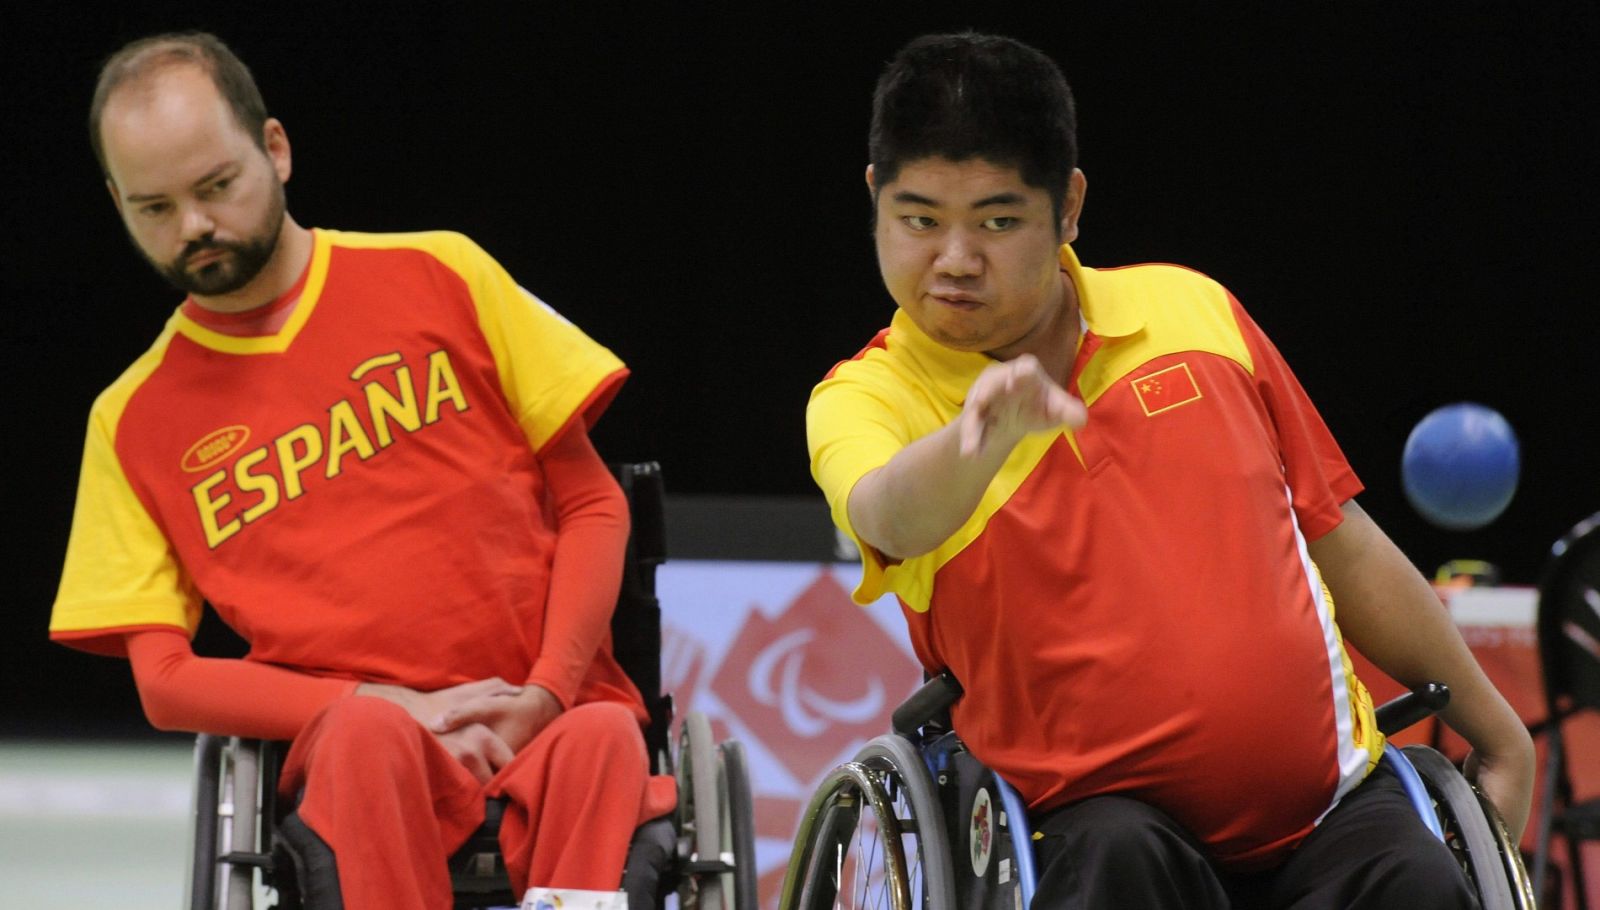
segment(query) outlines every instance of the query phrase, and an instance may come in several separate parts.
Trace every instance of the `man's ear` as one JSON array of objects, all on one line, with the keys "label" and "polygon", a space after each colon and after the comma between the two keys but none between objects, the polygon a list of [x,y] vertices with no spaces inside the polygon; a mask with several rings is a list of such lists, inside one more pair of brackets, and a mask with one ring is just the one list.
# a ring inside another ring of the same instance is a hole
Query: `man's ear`
[{"label": "man's ear", "polygon": [[277,174],[280,182],[287,183],[292,172],[292,159],[290,143],[282,123],[276,118],[268,118],[263,125],[263,147]]},{"label": "man's ear", "polygon": [[1079,231],[1078,226],[1086,193],[1086,178],[1081,170],[1075,168],[1071,175],[1061,211],[1060,234],[1063,242],[1070,243],[1077,238]]}]

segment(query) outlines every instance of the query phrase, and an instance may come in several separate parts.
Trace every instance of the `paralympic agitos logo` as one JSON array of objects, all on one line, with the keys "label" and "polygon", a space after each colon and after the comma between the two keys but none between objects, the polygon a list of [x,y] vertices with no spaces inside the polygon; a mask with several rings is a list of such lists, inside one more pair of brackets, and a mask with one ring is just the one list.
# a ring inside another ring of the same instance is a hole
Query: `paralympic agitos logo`
[{"label": "paralympic agitos logo", "polygon": [[907,696],[920,678],[918,665],[847,593],[829,572],[823,571],[772,621],[758,609],[751,610],[710,685],[720,701],[750,729],[798,781],[811,781],[838,761],[850,744],[888,731],[893,709]]}]

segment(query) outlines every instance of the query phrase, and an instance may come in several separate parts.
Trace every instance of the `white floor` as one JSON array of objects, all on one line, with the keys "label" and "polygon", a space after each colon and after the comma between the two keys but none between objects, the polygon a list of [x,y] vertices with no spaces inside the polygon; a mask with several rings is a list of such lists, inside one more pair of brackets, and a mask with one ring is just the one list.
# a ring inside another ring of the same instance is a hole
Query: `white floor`
[{"label": "white floor", "polygon": [[0,909],[111,908],[118,910],[176,910],[182,906],[188,852],[188,815],[192,782],[192,749],[186,744],[97,744],[0,741]]}]

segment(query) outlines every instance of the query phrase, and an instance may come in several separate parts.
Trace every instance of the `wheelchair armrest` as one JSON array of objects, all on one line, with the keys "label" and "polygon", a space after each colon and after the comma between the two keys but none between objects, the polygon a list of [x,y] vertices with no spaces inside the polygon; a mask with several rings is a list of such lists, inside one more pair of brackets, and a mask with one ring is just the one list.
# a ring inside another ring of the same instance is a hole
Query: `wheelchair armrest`
[{"label": "wheelchair armrest", "polygon": [[906,738],[912,738],[918,729],[946,712],[964,693],[964,688],[947,669],[925,683],[893,712],[891,724],[894,732]]},{"label": "wheelchair armrest", "polygon": [[1445,707],[1451,698],[1448,686],[1438,683],[1429,683],[1404,694],[1378,707],[1375,712],[1379,729],[1385,736],[1389,736],[1418,722]]}]

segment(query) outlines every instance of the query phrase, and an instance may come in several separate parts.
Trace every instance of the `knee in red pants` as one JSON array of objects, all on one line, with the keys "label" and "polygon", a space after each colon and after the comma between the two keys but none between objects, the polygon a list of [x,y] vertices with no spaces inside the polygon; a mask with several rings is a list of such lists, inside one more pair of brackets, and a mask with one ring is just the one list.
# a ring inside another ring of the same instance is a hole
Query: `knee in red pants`
[{"label": "knee in red pants", "polygon": [[279,788],[288,794],[304,790],[299,815],[333,850],[346,907],[447,907],[450,899],[445,859],[483,819],[483,790],[476,780],[405,709],[383,699],[356,696],[335,701],[309,724],[292,747]]},{"label": "knee in red pants", "polygon": [[313,754],[330,754],[368,756],[375,762],[381,763],[412,751],[409,747],[416,739],[420,726],[404,709],[392,702],[381,698],[354,696],[334,701],[315,717],[295,741],[285,764],[284,784],[291,783],[291,777],[303,777]]},{"label": "knee in red pants", "polygon": [[605,890],[618,888],[630,839],[645,805],[648,762],[637,720],[625,706],[603,702],[581,705],[562,714],[490,783],[490,791],[510,798],[500,837],[511,879],[519,889],[528,885]]}]

